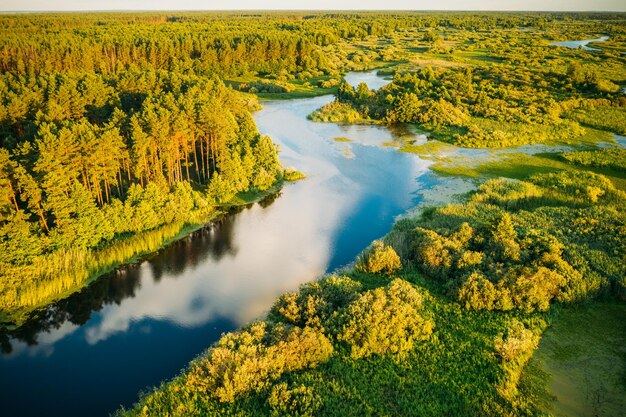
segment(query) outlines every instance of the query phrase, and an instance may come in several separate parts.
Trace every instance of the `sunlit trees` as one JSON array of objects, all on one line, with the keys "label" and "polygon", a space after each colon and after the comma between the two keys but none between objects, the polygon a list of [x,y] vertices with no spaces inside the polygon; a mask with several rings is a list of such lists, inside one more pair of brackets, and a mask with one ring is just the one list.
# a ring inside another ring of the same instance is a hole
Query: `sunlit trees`
[{"label": "sunlit trees", "polygon": [[336,318],[335,330],[337,339],[346,343],[350,348],[350,357],[355,358],[361,358],[376,354],[403,354],[412,349],[415,342],[428,339],[433,331],[434,323],[428,318],[421,315],[422,305],[422,298],[415,288],[405,281],[396,279],[385,288],[379,288],[364,293],[341,313]]},{"label": "sunlit trees", "polygon": [[[0,289],[0,299],[13,309],[36,305],[81,283],[103,266],[92,255],[110,246],[122,246],[121,239],[170,225],[179,231],[186,222],[202,221],[216,205],[227,204],[236,193],[254,189],[267,190],[283,178],[277,151],[270,138],[259,136],[250,113],[255,103],[227,87],[216,77],[205,79],[189,73],[119,68],[115,65],[107,69],[107,75],[74,73],[41,75],[23,78],[5,72],[0,78],[0,89],[6,92],[0,100],[0,129],[3,147],[0,151],[0,243],[6,253],[0,261],[0,269],[16,278]],[[155,240],[147,245],[134,243],[108,259],[111,264],[121,262],[150,247],[159,247]],[[16,296],[15,287],[29,287],[28,291]],[[161,238],[171,238],[171,233],[154,233]],[[66,271],[71,263],[77,271]]]},{"label": "sunlit trees", "polygon": [[516,240],[518,236],[514,229],[510,215],[508,213],[504,213],[499,221],[493,225],[493,229],[491,233],[490,245],[490,249],[494,254],[495,256],[505,262],[516,261],[520,261],[520,247]]},{"label": "sunlit trees", "polygon": [[624,217],[613,209],[624,202],[624,194],[616,189],[606,177],[584,172],[544,174],[533,177],[528,183],[501,179],[489,181],[464,205],[451,205],[437,210],[437,215],[416,223],[416,228],[410,233],[415,246],[414,261],[423,272],[439,282],[468,309],[491,310],[509,310],[513,308],[528,312],[548,310],[552,302],[573,302],[599,294],[604,289],[612,288],[619,295],[622,290],[619,273],[623,268],[617,259],[626,249],[619,237],[624,228]]},{"label": "sunlit trees", "polygon": [[362,271],[372,273],[382,273],[390,275],[398,271],[402,266],[400,258],[392,247],[386,245],[380,241],[374,241],[371,248],[364,253],[357,262],[356,268]]},{"label": "sunlit trees", "polygon": [[513,319],[506,332],[496,336],[494,343],[496,351],[503,361],[508,361],[525,360],[521,357],[527,356],[535,350],[539,341],[539,337],[530,330],[525,327],[520,321]]},{"label": "sunlit trees", "polygon": [[257,322],[238,332],[226,335],[208,352],[207,356],[199,359],[193,363],[187,376],[186,384],[194,390],[224,402],[232,402],[243,393],[261,390],[284,373],[314,366],[327,360],[333,352],[333,347],[329,340],[319,331],[306,327],[304,329],[280,324],[273,326],[265,322]]},{"label": "sunlit trees", "polygon": [[361,284],[348,277],[331,276],[314,282],[303,285],[298,292],[292,292],[281,295],[271,308],[271,315],[281,321],[302,327],[307,326],[321,328],[328,326],[328,321],[336,311],[346,306],[358,298]]},{"label": "sunlit trees", "polygon": [[468,309],[478,309],[491,310],[496,307],[496,302],[500,295],[494,284],[490,281],[482,274],[480,272],[474,271],[470,275],[463,283],[459,289],[457,296],[461,304]]}]

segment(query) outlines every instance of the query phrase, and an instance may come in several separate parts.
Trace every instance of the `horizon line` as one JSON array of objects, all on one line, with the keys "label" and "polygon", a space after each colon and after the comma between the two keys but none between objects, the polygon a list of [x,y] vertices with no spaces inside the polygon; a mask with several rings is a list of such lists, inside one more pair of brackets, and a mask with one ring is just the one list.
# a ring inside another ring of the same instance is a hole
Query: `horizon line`
[{"label": "horizon line", "polygon": [[300,9],[283,8],[271,9],[254,9],[250,8],[234,9],[221,8],[211,9],[165,9],[95,9],[91,10],[87,9],[61,9],[55,10],[51,9],[35,10],[0,10],[0,14],[23,13],[92,13],[115,12],[473,12],[492,13],[499,12],[522,13],[614,13],[626,14],[626,10],[591,10],[587,9],[573,10],[544,10],[500,9],[404,9]]}]

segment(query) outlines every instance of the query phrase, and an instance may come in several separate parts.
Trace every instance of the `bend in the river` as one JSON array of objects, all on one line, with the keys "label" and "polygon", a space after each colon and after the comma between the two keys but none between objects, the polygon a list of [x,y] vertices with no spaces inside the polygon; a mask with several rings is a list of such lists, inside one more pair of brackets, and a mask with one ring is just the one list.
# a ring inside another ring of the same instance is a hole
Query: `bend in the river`
[{"label": "bend in the river", "polygon": [[[105,416],[122,405],[129,406],[136,400],[138,392],[178,373],[191,359],[218,339],[220,335],[261,316],[279,295],[348,263],[373,240],[388,232],[396,217],[413,207],[428,195],[457,189],[465,180],[437,176],[428,167],[433,163],[413,154],[398,152],[387,144],[412,135],[417,141],[424,140],[408,127],[387,128],[382,126],[315,123],[307,119],[308,114],[334,99],[332,95],[313,98],[264,102],[264,108],[254,115],[259,131],[270,135],[280,147],[283,165],[293,166],[307,174],[307,179],[285,187],[280,193],[229,215],[156,253],[136,265],[120,268],[73,295],[46,308],[16,332],[0,334],[3,354],[0,358],[0,397],[4,415],[34,416],[49,415],[80,416]],[[353,86],[362,81],[377,89],[388,82],[373,72],[347,74],[346,78]],[[486,151],[457,149],[453,152],[478,159]],[[541,148],[531,146],[520,151],[531,153]],[[351,142],[335,141],[336,137],[348,138]]]}]

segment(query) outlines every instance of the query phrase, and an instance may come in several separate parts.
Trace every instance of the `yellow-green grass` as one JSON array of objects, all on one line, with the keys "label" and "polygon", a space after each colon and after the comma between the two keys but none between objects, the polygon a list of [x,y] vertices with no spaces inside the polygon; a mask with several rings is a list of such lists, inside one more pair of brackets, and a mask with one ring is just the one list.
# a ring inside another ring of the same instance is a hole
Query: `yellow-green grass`
[{"label": "yellow-green grass", "polygon": [[561,309],[551,326],[545,333],[522,379],[522,386],[540,385],[545,384],[539,403],[543,405],[544,411],[557,417],[588,416],[618,417],[623,415],[626,405],[626,382],[624,378],[626,371],[626,327],[623,322],[626,315],[626,304],[613,302],[591,304]]},{"label": "yellow-green grass", "polygon": [[[200,229],[232,208],[244,206],[277,193],[282,186],[282,181],[267,190],[243,192],[236,195],[227,204],[217,207],[209,207],[190,213],[187,222],[167,224],[152,230],[118,238],[104,247],[93,250],[70,250],[65,253],[44,255],[37,264],[14,268],[28,269],[33,271],[24,271],[28,275],[51,276],[55,279],[34,280],[28,284],[24,283],[16,293],[4,294],[3,306],[0,312],[0,327],[13,328],[21,326],[33,312],[61,299],[65,298],[85,287],[103,275],[110,272],[123,265],[139,262],[142,258]],[[59,271],[58,264],[65,264]],[[1,272],[11,274],[10,270]]]}]

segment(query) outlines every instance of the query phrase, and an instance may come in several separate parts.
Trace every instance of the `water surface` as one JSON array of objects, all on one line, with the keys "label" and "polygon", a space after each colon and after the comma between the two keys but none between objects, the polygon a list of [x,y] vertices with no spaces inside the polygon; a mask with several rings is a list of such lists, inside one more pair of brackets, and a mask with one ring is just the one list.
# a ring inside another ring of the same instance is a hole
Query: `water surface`
[{"label": "water surface", "polygon": [[378,75],[378,70],[371,70],[373,71],[357,72],[352,72],[347,74],[344,78],[349,84],[355,87],[362,82],[366,83],[370,89],[376,90],[382,87],[390,82],[391,78],[382,77]]},{"label": "water surface", "polygon": [[[121,406],[131,406],[137,399],[137,393],[177,374],[188,362],[218,339],[221,334],[263,316],[277,296],[348,263],[373,240],[388,232],[395,218],[425,199],[430,202],[443,203],[454,193],[468,188],[469,181],[460,178],[438,177],[429,169],[431,162],[413,154],[401,153],[388,145],[408,138],[418,143],[426,142],[426,136],[405,125],[392,128],[367,125],[344,125],[310,122],[305,116],[334,99],[331,95],[314,98],[263,102],[264,108],[254,115],[259,131],[270,136],[280,146],[282,163],[305,172],[308,179],[287,186],[278,194],[240,209],[133,265],[125,267],[99,279],[87,288],[41,311],[16,332],[0,334],[0,413],[3,417],[22,416],[106,416]],[[441,147],[439,156],[476,161],[502,157],[511,152],[537,153],[557,149],[541,145],[532,145],[506,150],[461,149],[450,145]],[[345,78],[354,86],[365,81],[370,88],[378,89],[389,82],[371,72],[349,73]],[[615,137],[619,145],[624,146],[624,137]],[[350,142],[336,142],[337,137],[348,138]]]},{"label": "water surface", "polygon": [[[332,100],[332,95],[308,99],[263,102],[265,108],[254,115],[261,133],[270,135],[280,147],[282,163],[307,173],[307,179],[285,187],[280,194],[245,208],[175,243],[135,265],[123,268],[98,280],[94,284],[40,312],[17,332],[0,334],[0,398],[3,416],[106,416],[121,405],[130,406],[136,400],[138,392],[176,374],[194,357],[218,339],[222,334],[263,315],[278,295],[348,263],[373,240],[385,234],[390,228],[395,218],[420,201],[422,192],[442,182],[428,170],[429,162],[383,145],[411,133],[403,128],[388,129],[378,126],[345,126],[310,122],[305,118],[309,113]],[[380,88],[386,81],[370,73],[348,74],[347,79],[355,85],[364,80],[371,88]],[[348,137],[352,142],[335,142],[335,137]]]},{"label": "water surface", "polygon": [[552,42],[550,45],[567,47],[571,49],[577,49],[581,46],[583,50],[592,51],[601,51],[601,49],[586,46],[590,43],[597,42],[603,42],[609,39],[609,36],[601,36],[603,37],[593,39],[581,40],[568,41],[556,42]]}]

